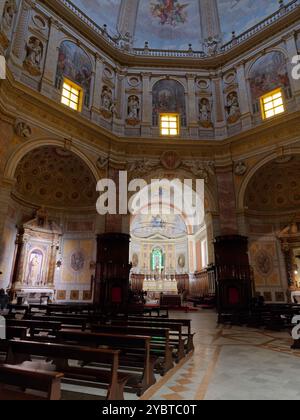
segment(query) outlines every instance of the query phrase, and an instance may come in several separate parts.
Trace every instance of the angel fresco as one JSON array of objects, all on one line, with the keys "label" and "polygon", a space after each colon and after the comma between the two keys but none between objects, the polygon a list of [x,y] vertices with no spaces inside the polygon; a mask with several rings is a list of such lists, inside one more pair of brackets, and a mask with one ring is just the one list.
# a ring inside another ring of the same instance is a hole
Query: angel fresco
[{"label": "angel fresco", "polygon": [[161,25],[168,25],[175,26],[186,23],[188,15],[186,10],[190,3],[183,4],[176,0],[159,0],[159,1],[151,3],[151,10],[152,16],[159,19]]}]

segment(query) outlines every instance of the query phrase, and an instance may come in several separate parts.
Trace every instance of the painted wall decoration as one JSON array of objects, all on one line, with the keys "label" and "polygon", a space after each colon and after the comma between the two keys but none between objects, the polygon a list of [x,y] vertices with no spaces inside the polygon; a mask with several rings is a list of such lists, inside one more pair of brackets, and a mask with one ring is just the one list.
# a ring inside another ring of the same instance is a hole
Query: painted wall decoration
[{"label": "painted wall decoration", "polygon": [[201,33],[199,0],[140,0],[136,24],[136,29],[134,37],[134,43],[135,47],[143,48],[146,41],[149,43],[149,48],[158,49],[178,49],[187,50],[189,45],[192,44],[194,50],[202,50],[201,39]]},{"label": "painted wall decoration", "polygon": [[226,42],[230,40],[232,36],[232,32],[235,31],[237,35],[242,33],[273,13],[279,8],[278,4],[278,0],[262,0],[258,1],[248,0],[218,0],[219,12],[224,41]]},{"label": "painted wall decoration", "polygon": [[59,88],[61,87],[61,83],[64,77],[65,77],[76,83],[81,86],[84,90],[85,96],[85,104],[88,106],[90,94],[90,90],[92,75],[93,68],[90,60],[87,54],[79,47],[71,41],[64,41],[61,45],[59,49],[59,54],[57,67],[56,80],[56,87]]},{"label": "painted wall decoration", "polygon": [[103,27],[103,25],[107,25],[108,31],[111,32],[115,32],[116,30],[119,12],[119,9],[121,4],[121,0],[71,0],[79,9],[93,20],[97,24],[101,27]]},{"label": "painted wall decoration", "polygon": [[59,289],[63,290],[66,289],[70,290],[68,286],[81,285],[86,288],[86,284],[90,284],[91,277],[94,273],[94,269],[91,266],[91,262],[95,260],[95,239],[77,239],[75,234],[73,239],[64,239],[62,250],[62,269],[56,282],[60,285]]},{"label": "painted wall decoration", "polygon": [[82,270],[83,270],[85,262],[85,257],[84,253],[80,250],[76,250],[71,256],[71,267],[75,272],[79,272]]},{"label": "painted wall decoration", "polygon": [[156,83],[153,88],[153,125],[156,126],[158,125],[159,114],[166,112],[172,113],[176,113],[180,114],[181,118],[181,125],[186,127],[186,111],[185,94],[183,86],[179,82],[175,80],[169,80],[165,79],[167,80],[162,80]]},{"label": "painted wall decoration", "polygon": [[254,105],[258,102],[260,97],[269,92],[278,88],[282,88],[284,91],[287,98],[291,97],[291,89],[287,66],[286,59],[283,53],[275,51],[265,55],[254,63],[249,75],[250,81],[250,86],[253,104]]}]

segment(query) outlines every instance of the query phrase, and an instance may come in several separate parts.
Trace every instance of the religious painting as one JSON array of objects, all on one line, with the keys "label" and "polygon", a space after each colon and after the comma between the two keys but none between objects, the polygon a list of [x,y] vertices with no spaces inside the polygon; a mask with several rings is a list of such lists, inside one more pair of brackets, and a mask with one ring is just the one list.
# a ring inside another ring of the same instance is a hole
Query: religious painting
[{"label": "religious painting", "polygon": [[44,284],[42,276],[43,265],[44,259],[44,255],[42,251],[38,249],[35,249],[30,253],[29,258],[27,273],[27,275],[25,281],[27,286],[36,287],[44,286]]},{"label": "religious painting", "polygon": [[178,24],[182,24],[186,23],[188,15],[186,10],[189,5],[188,3],[182,3],[177,0],[159,0],[151,3],[150,5],[152,16],[157,18],[161,25],[166,25],[177,26]]},{"label": "religious painting", "polygon": [[[63,78],[65,77],[69,79],[79,85],[84,89],[85,93],[85,98],[89,98],[90,94],[90,89],[92,74],[93,70],[91,62],[87,54],[79,47],[74,43],[70,41],[63,41],[59,49],[59,54],[57,67],[56,80],[56,87],[60,88]],[[87,102],[87,99],[84,100]]]},{"label": "religious painting", "polygon": [[150,49],[169,50],[189,50],[190,43],[194,51],[202,51],[201,32],[200,0],[140,0],[138,8],[134,38],[134,46],[138,48],[144,48],[146,41]]},{"label": "religious painting", "polygon": [[251,69],[249,77],[250,81],[250,86],[253,104],[256,104],[260,97],[278,88],[282,88],[287,98],[291,97],[291,91],[286,59],[283,53],[276,51],[269,53],[257,60]]},{"label": "religious painting", "polygon": [[175,113],[180,114],[181,120],[181,125],[186,127],[186,111],[185,94],[183,86],[179,82],[175,80],[170,80],[166,79],[158,82],[154,85],[153,92],[153,125],[158,126],[159,116],[162,113]]}]

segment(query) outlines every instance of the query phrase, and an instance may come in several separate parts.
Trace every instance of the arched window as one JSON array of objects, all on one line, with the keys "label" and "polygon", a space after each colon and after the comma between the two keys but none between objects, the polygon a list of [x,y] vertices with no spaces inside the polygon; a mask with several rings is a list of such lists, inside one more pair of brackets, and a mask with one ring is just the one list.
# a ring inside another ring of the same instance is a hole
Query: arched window
[{"label": "arched window", "polygon": [[292,95],[286,60],[283,52],[275,51],[268,53],[256,61],[251,70],[249,76],[251,93],[253,110],[254,113],[258,113],[260,109],[260,101],[262,97],[277,89],[281,89],[284,95],[285,99],[289,99]]},{"label": "arched window", "polygon": [[92,75],[92,65],[88,56],[83,49],[79,47],[74,43],[70,41],[63,41],[59,49],[59,54],[57,68],[55,85],[57,89],[61,89],[65,79],[66,79],[78,85],[82,88],[84,97],[83,99],[85,107],[89,107],[90,103],[90,95]]},{"label": "arched window", "polygon": [[164,269],[164,258],[162,249],[158,248],[156,248],[152,251],[151,260],[151,267],[152,271],[160,271]]},{"label": "arched window", "polygon": [[154,85],[153,90],[153,126],[159,126],[159,116],[162,114],[177,114],[180,116],[181,126],[186,127],[187,123],[186,118],[186,111],[185,92],[183,86],[178,81],[174,80],[169,80],[165,79],[158,82]]}]

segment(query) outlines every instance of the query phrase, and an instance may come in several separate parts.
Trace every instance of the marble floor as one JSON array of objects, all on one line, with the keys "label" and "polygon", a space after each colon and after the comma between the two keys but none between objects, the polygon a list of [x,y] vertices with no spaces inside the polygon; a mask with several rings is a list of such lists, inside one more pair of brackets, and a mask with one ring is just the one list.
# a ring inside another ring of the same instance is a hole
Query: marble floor
[{"label": "marble floor", "polygon": [[[163,378],[157,377],[157,383],[143,395],[142,400],[174,401],[187,400],[300,400],[300,351],[294,351],[290,349],[291,339],[288,333],[278,333],[238,327],[218,326],[216,322],[216,314],[212,312],[201,311],[187,314],[175,312],[169,317],[186,318],[193,319],[193,329],[196,333],[195,340],[195,352],[178,365]],[[63,385],[66,399],[71,399],[74,392],[79,398],[92,399],[96,396],[101,398],[101,391],[96,389],[81,389],[77,395],[78,390],[71,385]],[[137,399],[131,394],[125,394],[128,400]]]}]

